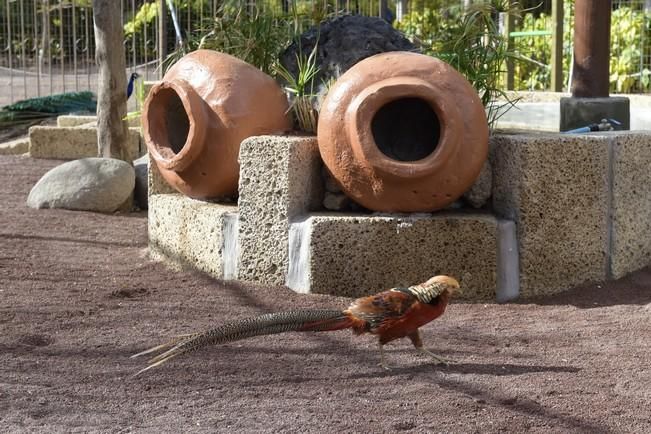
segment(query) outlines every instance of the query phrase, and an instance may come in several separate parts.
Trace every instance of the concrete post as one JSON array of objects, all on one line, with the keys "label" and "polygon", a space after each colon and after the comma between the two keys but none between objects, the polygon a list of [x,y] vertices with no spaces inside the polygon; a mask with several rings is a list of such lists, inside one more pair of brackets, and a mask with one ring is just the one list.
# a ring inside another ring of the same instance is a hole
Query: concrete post
[{"label": "concrete post", "polygon": [[630,129],[630,103],[627,97],[609,97],[609,65],[610,45],[611,0],[596,1],[588,0],[575,0],[575,11],[574,50],[572,98],[562,98],[560,105],[560,131],[566,131],[598,124],[605,120],[615,120],[614,127],[618,129],[626,130]]}]

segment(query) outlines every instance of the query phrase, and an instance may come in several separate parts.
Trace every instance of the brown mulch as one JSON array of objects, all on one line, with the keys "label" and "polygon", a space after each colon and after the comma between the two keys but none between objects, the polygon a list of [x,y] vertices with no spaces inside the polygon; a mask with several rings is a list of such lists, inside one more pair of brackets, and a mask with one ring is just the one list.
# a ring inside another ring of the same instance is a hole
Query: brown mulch
[{"label": "brown mulch", "polygon": [[349,299],[295,294],[285,288],[216,281],[193,272],[175,272],[147,259],[147,222],[145,213],[107,215],[59,210],[32,210],[24,205],[32,184],[60,162],[0,156],[0,432],[280,432],[563,432],[651,432],[651,270],[647,269],[616,282],[588,286],[554,297],[511,304],[452,304],[444,316],[422,329],[428,347],[458,363],[442,367],[414,353],[406,339],[387,346],[388,361],[395,367],[386,373],[377,366],[378,354],[373,337],[353,337],[347,332],[289,334],[246,340],[193,353],[135,377],[145,361],[128,356],[171,336],[199,330],[227,321],[264,312],[302,307],[345,307]]}]

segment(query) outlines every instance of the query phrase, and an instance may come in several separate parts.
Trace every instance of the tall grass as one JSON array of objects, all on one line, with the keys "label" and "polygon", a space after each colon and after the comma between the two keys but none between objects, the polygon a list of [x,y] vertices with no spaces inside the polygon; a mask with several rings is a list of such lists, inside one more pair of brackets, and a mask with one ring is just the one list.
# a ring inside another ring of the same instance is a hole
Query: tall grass
[{"label": "tall grass", "polygon": [[[477,91],[483,104],[487,109],[488,124],[492,127],[497,119],[516,102],[508,99],[503,89],[501,77],[505,71],[506,61],[522,61],[521,57],[509,49],[505,38],[499,31],[497,20],[498,14],[502,12],[519,17],[521,10],[519,2],[510,0],[491,0],[486,2],[477,2],[465,10],[460,7],[449,8],[435,11],[415,12],[409,15],[399,26],[410,38],[420,45],[424,52],[444,60],[464,75]],[[494,104],[498,99],[507,100],[505,104]]]}]

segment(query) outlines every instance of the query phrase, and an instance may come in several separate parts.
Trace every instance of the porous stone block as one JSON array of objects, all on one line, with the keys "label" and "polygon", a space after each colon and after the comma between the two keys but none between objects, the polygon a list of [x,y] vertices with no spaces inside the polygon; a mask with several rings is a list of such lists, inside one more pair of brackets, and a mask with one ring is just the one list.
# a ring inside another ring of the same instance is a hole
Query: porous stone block
[{"label": "porous stone block", "polygon": [[550,134],[516,134],[493,136],[490,159],[493,166],[493,208],[498,215],[516,222],[520,262],[520,294],[526,296],[553,294],[587,282],[605,280],[607,270],[609,187],[608,175],[610,138],[602,136],[582,136]]},{"label": "porous stone block", "polygon": [[29,137],[24,137],[2,143],[0,143],[0,155],[18,155],[27,153],[29,150]]},{"label": "porous stone block", "polygon": [[233,205],[224,205],[198,201],[179,194],[158,194],[150,195],[149,200],[148,225],[150,254],[153,259],[168,262],[180,268],[190,268],[204,272],[216,278],[222,278],[224,274],[223,251],[227,243],[224,233],[225,222],[237,215],[237,207]]},{"label": "porous stone block", "polygon": [[[90,127],[95,127],[97,124],[97,116],[93,115],[62,115],[57,117],[57,127],[79,127],[83,126]],[[127,120],[129,127],[140,127],[140,117],[132,117]]]},{"label": "porous stone block", "polygon": [[[34,126],[29,129],[29,137],[30,141],[29,152],[31,157],[36,158],[67,159],[76,159],[88,157],[94,157],[98,156],[97,131],[95,127],[66,127]],[[139,131],[128,129],[127,144],[127,160],[132,161],[138,158],[143,152]]]},{"label": "porous stone block", "polygon": [[436,274],[449,274],[459,279],[466,299],[481,300],[495,300],[497,287],[498,220],[489,214],[464,214],[436,213],[438,214],[383,215],[312,214],[303,221],[295,223],[292,239],[292,266],[288,278],[288,285],[297,291],[332,294],[353,297],[367,295],[395,286],[405,286],[424,281]]},{"label": "porous stone block", "polygon": [[612,196],[612,208],[611,213],[612,219],[611,236],[610,267],[611,277],[619,278],[630,272],[640,269],[651,264],[651,135],[637,133],[623,134],[610,135],[613,139]]},{"label": "porous stone block", "polygon": [[75,127],[92,123],[96,124],[97,120],[97,116],[93,115],[62,115],[57,117],[57,127]]},{"label": "porous stone block", "polygon": [[321,166],[316,137],[285,136],[261,136],[247,139],[241,144],[239,157],[240,167],[239,192],[239,257],[238,278],[273,285],[284,285],[288,265],[288,236],[290,220],[311,210],[320,209],[323,196],[323,182],[320,174]]},{"label": "porous stone block", "polygon": [[151,157],[152,156],[147,152],[148,162],[148,184],[147,188],[148,196],[151,196],[157,194],[161,194],[178,193],[173,187],[169,185],[161,175],[159,170],[155,162]]}]

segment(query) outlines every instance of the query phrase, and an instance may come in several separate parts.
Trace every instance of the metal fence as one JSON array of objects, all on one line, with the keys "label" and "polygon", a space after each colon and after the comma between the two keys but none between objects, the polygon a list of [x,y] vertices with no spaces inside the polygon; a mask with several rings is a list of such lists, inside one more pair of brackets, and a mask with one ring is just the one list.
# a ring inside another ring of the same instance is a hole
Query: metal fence
[{"label": "metal fence", "polygon": [[[649,92],[651,88],[651,0],[612,0],[611,32],[611,56],[610,67],[612,92],[625,93]],[[553,24],[551,14],[551,0],[545,0],[535,9],[527,11],[515,27],[515,32],[511,33],[514,45],[520,55],[531,60],[531,62],[519,62],[515,68],[515,90],[548,90],[550,86],[551,67],[550,62]],[[564,92],[571,88],[571,73],[573,50],[574,1],[565,0],[563,32],[563,74]]]},{"label": "metal fence", "polygon": [[[98,76],[94,55],[94,34],[92,8],[92,0],[0,0],[0,86],[3,90],[0,94],[0,107],[21,99],[64,92],[96,89]],[[161,76],[161,64],[169,50],[175,49],[176,29],[184,35],[192,33],[205,33],[204,29],[213,24],[218,10],[225,2],[224,0],[121,0],[125,37],[124,42],[128,68],[124,73],[137,72],[146,80],[154,80]],[[280,11],[299,6],[306,10],[320,8],[328,12],[350,12],[378,16],[381,6],[387,4],[387,0],[230,0],[231,4],[268,11],[272,9]]]},{"label": "metal fence", "polygon": [[[0,106],[22,99],[64,92],[96,89],[98,76],[94,56],[94,33],[91,0],[0,0]],[[175,12],[178,31],[183,35],[205,33],[213,24],[218,10],[226,0],[121,0],[122,16],[125,27],[125,47],[128,67],[126,73],[137,72],[148,81],[159,78],[162,72],[160,66],[167,53],[175,47],[176,32],[171,10]],[[622,39],[623,31],[613,36],[612,56],[618,61],[634,65],[633,70],[620,68],[623,91],[646,91],[651,67],[651,0],[613,0],[613,15],[620,23],[628,20],[633,24],[625,31],[636,32],[632,38]],[[267,11],[282,11],[292,7],[307,9],[321,9],[329,13],[347,12],[378,16],[387,5],[397,12],[424,6],[423,0],[227,0],[246,8],[256,8]],[[531,66],[518,81],[516,76],[516,87],[522,89],[535,88],[531,83],[543,83],[539,89],[544,89],[548,72],[548,62],[543,59],[538,66]],[[540,35],[533,39],[517,38],[518,47],[522,54],[535,59],[541,47],[531,40],[549,44],[550,36]],[[571,37],[567,34],[565,48],[566,77],[569,70],[571,54]],[[542,5],[535,13],[536,17],[549,12],[551,0],[543,0]],[[447,3],[464,4],[463,0],[451,0]]]}]

